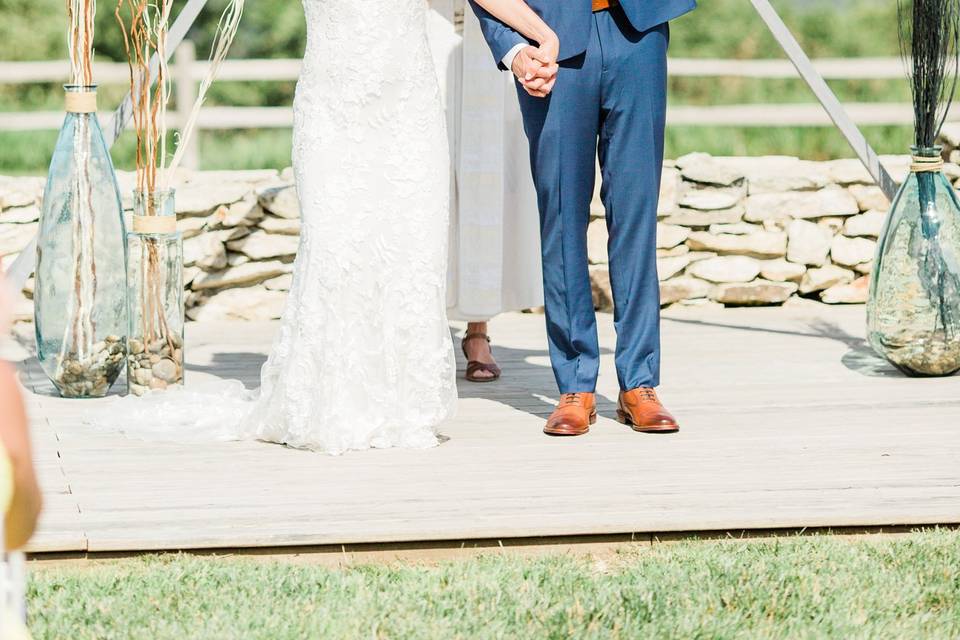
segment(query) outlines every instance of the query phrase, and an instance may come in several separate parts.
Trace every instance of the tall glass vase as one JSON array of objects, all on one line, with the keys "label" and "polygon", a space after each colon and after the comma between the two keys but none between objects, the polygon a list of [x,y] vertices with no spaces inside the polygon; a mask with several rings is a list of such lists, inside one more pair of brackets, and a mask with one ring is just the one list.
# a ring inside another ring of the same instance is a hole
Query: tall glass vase
[{"label": "tall glass vase", "polygon": [[161,391],[183,383],[183,333],[184,327],[183,256],[182,234],[176,229],[174,194],[171,190],[157,193],[135,193],[135,206],[132,231],[126,236],[129,258],[127,282],[129,324],[128,329],[128,376],[129,392],[139,396],[151,391]]},{"label": "tall glass vase", "polygon": [[912,170],[894,200],[878,244],[867,307],[868,340],[874,350],[910,376],[945,376],[960,370],[960,203],[952,186],[942,171],[941,149],[937,147],[923,148],[914,147]]},{"label": "tall glass vase", "polygon": [[67,113],[53,153],[43,200],[35,268],[34,314],[38,358],[42,368],[62,396],[73,398],[103,397],[123,369],[126,329],[124,220],[115,171],[96,116],[96,87],[68,85],[66,91]]}]

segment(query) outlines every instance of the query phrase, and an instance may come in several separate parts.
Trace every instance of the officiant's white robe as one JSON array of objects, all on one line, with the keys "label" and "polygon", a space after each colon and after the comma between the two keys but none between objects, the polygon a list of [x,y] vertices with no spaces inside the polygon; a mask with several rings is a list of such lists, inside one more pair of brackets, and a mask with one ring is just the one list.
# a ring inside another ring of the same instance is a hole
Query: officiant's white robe
[{"label": "officiant's white robe", "polygon": [[465,0],[431,0],[427,27],[446,108],[452,163],[450,247],[447,300],[450,319],[482,322],[504,311],[538,307],[543,304],[538,215],[535,192],[530,172],[528,149],[512,75],[497,70],[472,10],[464,10]]}]

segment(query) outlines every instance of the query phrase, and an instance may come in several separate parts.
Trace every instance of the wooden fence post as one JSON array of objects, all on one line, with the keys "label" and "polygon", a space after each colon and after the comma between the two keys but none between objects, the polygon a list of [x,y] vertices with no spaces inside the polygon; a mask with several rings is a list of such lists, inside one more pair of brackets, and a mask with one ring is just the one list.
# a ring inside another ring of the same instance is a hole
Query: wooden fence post
[{"label": "wooden fence post", "polygon": [[[196,51],[195,44],[190,40],[184,40],[176,50],[173,71],[177,120],[177,128],[182,130],[190,115],[191,110],[197,98],[197,86],[193,77],[193,69],[196,58]],[[200,133],[199,127],[187,143],[181,163],[184,168],[194,170],[199,167],[199,146],[198,137]]]}]

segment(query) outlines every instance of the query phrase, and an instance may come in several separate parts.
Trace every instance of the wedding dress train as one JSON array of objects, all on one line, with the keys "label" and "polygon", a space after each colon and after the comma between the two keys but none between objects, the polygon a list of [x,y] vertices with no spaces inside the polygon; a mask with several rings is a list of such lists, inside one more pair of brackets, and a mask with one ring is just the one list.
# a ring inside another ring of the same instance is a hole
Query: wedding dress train
[{"label": "wedding dress train", "polygon": [[260,393],[245,399],[239,382],[210,392],[175,391],[119,400],[126,407],[117,413],[129,434],[182,440],[202,438],[253,438],[332,453],[380,447],[426,447],[436,445],[436,428],[451,414],[456,404],[455,365],[446,315],[445,288],[448,228],[449,162],[443,112],[426,33],[426,0],[304,0],[308,38],[294,103],[293,162],[301,205],[302,229],[292,284],[278,336],[262,372]]}]

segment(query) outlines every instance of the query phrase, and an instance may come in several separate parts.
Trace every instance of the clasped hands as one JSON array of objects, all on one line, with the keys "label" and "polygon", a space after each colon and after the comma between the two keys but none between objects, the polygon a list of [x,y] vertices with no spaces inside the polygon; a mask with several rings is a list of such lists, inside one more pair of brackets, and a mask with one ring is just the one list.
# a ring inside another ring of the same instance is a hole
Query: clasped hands
[{"label": "clasped hands", "polygon": [[515,57],[512,64],[512,71],[521,85],[531,96],[543,98],[550,94],[555,84],[559,67],[557,61],[559,50],[559,39],[555,36],[546,39],[538,46],[525,46]]}]

